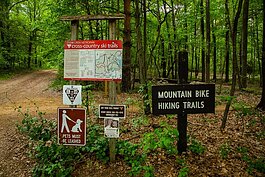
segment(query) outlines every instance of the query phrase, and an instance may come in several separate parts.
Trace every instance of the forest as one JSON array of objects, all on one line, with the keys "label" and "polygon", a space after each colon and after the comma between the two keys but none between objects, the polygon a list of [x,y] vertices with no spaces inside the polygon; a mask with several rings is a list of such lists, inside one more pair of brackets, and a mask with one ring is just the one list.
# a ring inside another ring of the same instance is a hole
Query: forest
[{"label": "forest", "polygon": [[[22,159],[29,159],[27,168],[34,166],[32,171],[33,176],[87,176],[87,172],[80,172],[79,168],[93,174],[93,163],[97,171],[92,176],[129,176],[160,176],[164,174],[171,176],[227,176],[263,176],[265,172],[264,142],[265,138],[265,64],[265,0],[122,0],[0,0],[0,86],[4,112],[9,100],[22,117],[22,123],[16,127],[20,133],[17,137],[28,135],[31,144],[23,146],[33,159],[20,154]],[[71,40],[110,40],[110,20],[96,18],[100,16],[120,18],[115,23],[115,39],[123,41],[122,66],[122,81],[117,86],[117,103],[127,105],[129,119],[124,120],[121,130],[123,136],[116,143],[116,162],[110,166],[108,139],[102,137],[96,111],[98,103],[106,101],[103,82],[80,82],[84,91],[83,107],[85,106],[91,119],[88,126],[87,146],[75,148],[56,145],[56,128],[54,124],[54,113],[49,113],[47,106],[54,100],[40,102],[35,117],[28,112],[24,113],[22,109],[34,102],[35,107],[39,99],[29,97],[32,93],[25,91],[27,100],[33,99],[28,105],[24,102],[15,103],[16,95],[8,97],[6,80],[28,73],[36,74],[32,83],[38,84],[37,77],[43,77],[46,83],[45,74],[55,80],[49,85],[56,94],[50,97],[58,98],[58,92],[64,84],[70,84],[63,79],[64,65],[64,43]],[[209,114],[191,115],[188,119],[188,151],[180,156],[175,146],[180,133],[176,131],[176,115],[156,116],[151,114],[151,85],[184,83],[180,79],[183,67],[180,61],[183,53],[187,58],[188,76],[185,83],[200,83],[215,84],[215,115]],[[73,21],[69,19],[78,19],[76,35],[74,39],[72,33]],[[38,109],[45,105],[44,111],[48,111],[48,120],[44,119],[44,113]],[[199,169],[200,161],[206,168]],[[7,158],[6,164],[13,162]],[[109,172],[117,169],[117,174]],[[11,176],[12,169],[6,172]],[[204,130],[208,132],[204,138]],[[20,140],[19,145],[26,142]],[[3,138],[6,133],[0,133]],[[215,163],[218,167],[210,166]],[[70,167],[69,162],[75,164]],[[29,171],[22,173],[28,175]],[[4,165],[0,169],[4,169]]]},{"label": "forest", "polygon": [[[190,80],[210,81],[223,80],[227,83],[232,77],[233,66],[235,68],[240,88],[247,88],[247,82],[258,81],[261,75],[263,28],[262,0],[252,2],[216,0],[212,1],[176,1],[172,0],[142,1],[87,1],[80,0],[72,1],[63,0],[57,1],[47,1],[29,0],[21,1],[3,0],[0,5],[1,11],[0,25],[1,33],[0,69],[12,70],[36,68],[62,68],[63,56],[63,42],[70,39],[70,22],[61,21],[59,17],[66,16],[114,14],[125,14],[125,20],[118,21],[116,38],[124,41],[124,54],[123,61],[127,76],[124,82],[126,86],[125,90],[131,89],[135,81],[140,79],[142,83],[146,80],[152,78],[160,78],[177,79],[178,52],[185,49],[189,55],[189,64]],[[108,26],[107,21],[102,20],[80,21],[78,39],[82,40],[87,39],[95,40],[100,39],[108,39]]]}]

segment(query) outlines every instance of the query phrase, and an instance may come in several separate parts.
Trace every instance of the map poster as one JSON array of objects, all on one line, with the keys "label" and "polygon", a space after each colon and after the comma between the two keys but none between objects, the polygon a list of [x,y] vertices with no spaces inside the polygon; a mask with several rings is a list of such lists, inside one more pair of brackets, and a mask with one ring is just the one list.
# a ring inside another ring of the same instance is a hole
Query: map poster
[{"label": "map poster", "polygon": [[65,41],[64,46],[64,80],[89,80],[102,81],[109,80],[120,81],[122,78],[122,41],[118,40],[76,40],[72,41]]}]

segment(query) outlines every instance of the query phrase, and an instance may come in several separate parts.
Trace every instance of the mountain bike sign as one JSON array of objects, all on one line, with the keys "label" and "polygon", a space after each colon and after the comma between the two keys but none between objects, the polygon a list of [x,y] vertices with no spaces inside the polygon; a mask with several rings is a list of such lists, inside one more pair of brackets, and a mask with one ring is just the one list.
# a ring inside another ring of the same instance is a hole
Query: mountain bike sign
[{"label": "mountain bike sign", "polygon": [[120,81],[122,78],[122,41],[118,40],[76,40],[72,41],[66,41],[64,45],[64,80],[94,80],[98,81],[111,80]]}]

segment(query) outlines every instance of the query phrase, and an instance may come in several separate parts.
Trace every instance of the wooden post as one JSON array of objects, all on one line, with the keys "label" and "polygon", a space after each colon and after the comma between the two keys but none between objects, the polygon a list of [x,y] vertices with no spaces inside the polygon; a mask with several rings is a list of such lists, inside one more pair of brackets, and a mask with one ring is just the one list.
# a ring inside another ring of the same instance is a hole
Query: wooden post
[{"label": "wooden post", "polygon": [[[116,99],[117,95],[116,90],[116,85],[115,81],[110,81],[109,84],[109,103],[112,104],[116,104]],[[116,149],[116,139],[112,138],[110,138],[109,141],[109,146],[110,158],[110,162],[114,162],[115,161]],[[109,20],[109,32],[110,38],[111,40],[115,40],[116,36],[116,20]]]},{"label": "wooden post", "polygon": [[[71,23],[71,40],[77,40],[78,38],[78,33],[79,21],[77,20],[72,20]],[[70,80],[70,85],[74,85],[77,83],[73,80]],[[74,105],[70,105],[70,107],[76,108],[78,106]]]},{"label": "wooden post", "polygon": [[[185,113],[181,113],[183,114],[178,114],[177,124],[177,128],[179,133],[179,140],[177,145],[178,153],[181,154],[182,152],[186,152],[187,148],[187,114]],[[188,54],[186,51],[183,51],[179,52],[179,60],[178,67],[179,83],[182,84],[187,84],[188,82]]]}]

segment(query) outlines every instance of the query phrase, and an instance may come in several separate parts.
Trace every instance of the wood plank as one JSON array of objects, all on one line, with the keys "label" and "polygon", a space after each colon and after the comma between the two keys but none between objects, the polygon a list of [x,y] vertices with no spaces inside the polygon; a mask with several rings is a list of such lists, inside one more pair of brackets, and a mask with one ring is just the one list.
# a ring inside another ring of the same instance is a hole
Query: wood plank
[{"label": "wood plank", "polygon": [[123,14],[112,14],[108,15],[87,15],[71,16],[62,16],[61,15],[60,20],[65,21],[82,20],[82,21],[99,20],[120,20],[124,19],[125,15]]}]

